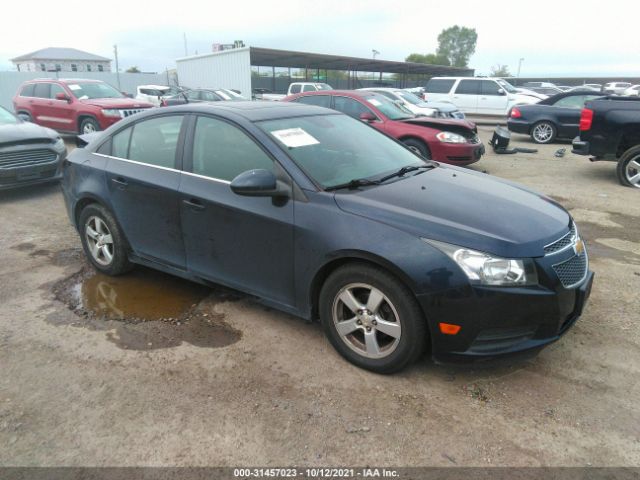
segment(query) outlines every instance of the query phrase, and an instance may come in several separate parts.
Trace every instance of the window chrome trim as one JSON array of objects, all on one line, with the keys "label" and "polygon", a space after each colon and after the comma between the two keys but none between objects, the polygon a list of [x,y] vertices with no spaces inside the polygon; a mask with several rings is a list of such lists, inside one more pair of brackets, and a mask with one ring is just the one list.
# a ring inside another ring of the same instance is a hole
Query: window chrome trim
[{"label": "window chrome trim", "polygon": [[230,184],[230,181],[225,180],[184,171],[173,168],[160,166],[138,161],[123,158],[95,152],[91,152],[95,155],[100,156],[106,158],[113,159],[134,164],[155,168],[167,171],[170,171],[192,176],[203,179],[225,184]]}]

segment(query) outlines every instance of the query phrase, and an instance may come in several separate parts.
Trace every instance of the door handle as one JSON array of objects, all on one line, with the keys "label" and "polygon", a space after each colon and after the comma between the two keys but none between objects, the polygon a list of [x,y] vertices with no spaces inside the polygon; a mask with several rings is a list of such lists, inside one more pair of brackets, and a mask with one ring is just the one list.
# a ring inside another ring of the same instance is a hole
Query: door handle
[{"label": "door handle", "polygon": [[124,179],[122,177],[118,177],[116,178],[112,178],[112,182],[116,184],[120,187],[124,187],[128,186],[128,182]]},{"label": "door handle", "polygon": [[190,208],[199,211],[204,210],[205,206],[202,202],[196,199],[191,199],[187,200],[183,200],[183,204],[184,204]]}]

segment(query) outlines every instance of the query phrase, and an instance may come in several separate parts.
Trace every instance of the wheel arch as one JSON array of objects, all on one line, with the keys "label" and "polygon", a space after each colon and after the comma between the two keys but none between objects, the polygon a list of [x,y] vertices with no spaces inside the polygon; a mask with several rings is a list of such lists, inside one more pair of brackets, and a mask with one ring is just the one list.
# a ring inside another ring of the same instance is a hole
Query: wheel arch
[{"label": "wheel arch", "polygon": [[83,112],[78,114],[76,124],[76,128],[78,133],[82,133],[81,130],[81,126],[82,122],[86,119],[91,119],[95,121],[98,125],[99,129],[100,128],[100,124],[95,114],[90,113],[86,112]]},{"label": "wheel arch", "polygon": [[379,267],[383,269],[395,277],[411,291],[415,294],[416,290],[416,285],[406,273],[396,265],[384,258],[370,252],[355,250],[347,250],[334,253],[331,258],[320,267],[315,273],[311,282],[308,294],[308,298],[311,306],[310,313],[312,321],[319,317],[319,300],[320,292],[326,280],[334,271],[343,266],[350,263],[361,263]]}]

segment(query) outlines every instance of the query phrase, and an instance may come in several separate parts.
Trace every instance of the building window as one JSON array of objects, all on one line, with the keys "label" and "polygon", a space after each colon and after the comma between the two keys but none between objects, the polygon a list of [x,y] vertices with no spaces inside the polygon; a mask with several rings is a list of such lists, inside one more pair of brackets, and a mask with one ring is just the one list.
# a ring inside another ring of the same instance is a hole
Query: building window
[{"label": "building window", "polygon": [[71,70],[75,72],[77,72],[78,71],[77,64],[71,64]]},{"label": "building window", "polygon": [[87,64],[87,71],[90,72],[92,71],[91,66],[92,65]]},{"label": "building window", "polygon": [[55,64],[55,71],[60,72],[61,70],[61,65],[59,64]]},{"label": "building window", "polygon": [[98,71],[103,72],[104,70],[104,66],[102,65],[98,65]]},{"label": "building window", "polygon": [[46,71],[46,67],[44,63],[41,63],[40,66],[41,71]]}]

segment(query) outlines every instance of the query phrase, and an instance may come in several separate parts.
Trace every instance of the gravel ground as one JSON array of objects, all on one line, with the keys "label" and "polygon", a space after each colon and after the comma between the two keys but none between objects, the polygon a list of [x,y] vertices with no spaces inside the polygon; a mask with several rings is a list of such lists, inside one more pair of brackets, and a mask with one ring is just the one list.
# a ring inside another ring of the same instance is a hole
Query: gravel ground
[{"label": "gravel ground", "polygon": [[[88,314],[63,291],[87,275],[78,237],[68,223],[57,185],[0,193],[0,465],[149,466],[171,465],[234,466],[240,465],[515,466],[636,466],[640,464],[640,357],[638,309],[640,278],[640,192],[617,185],[613,163],[594,163],[570,153],[570,144],[539,147],[538,154],[496,155],[490,153],[472,168],[522,183],[554,197],[572,211],[587,242],[596,276],[591,299],[582,318],[567,335],[532,360],[481,367],[442,367],[425,359],[399,375],[379,376],[350,366],[333,351],[319,328],[224,291],[210,290],[202,301],[193,304],[185,317],[146,321],[127,321]],[[514,136],[512,145],[532,146],[526,136]],[[554,150],[567,147],[566,157],[553,158]],[[491,128],[480,129],[484,141],[490,138]]]}]

